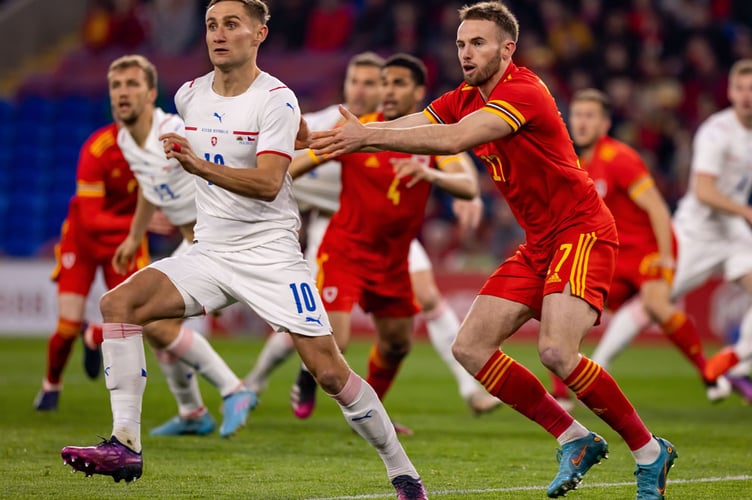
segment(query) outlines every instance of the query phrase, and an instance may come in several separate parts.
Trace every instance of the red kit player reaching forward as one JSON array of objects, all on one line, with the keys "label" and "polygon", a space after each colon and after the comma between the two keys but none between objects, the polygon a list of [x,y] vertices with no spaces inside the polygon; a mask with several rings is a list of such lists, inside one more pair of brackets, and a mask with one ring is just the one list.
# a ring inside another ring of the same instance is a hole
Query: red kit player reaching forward
[{"label": "red kit player reaching forward", "polygon": [[552,96],[538,76],[512,62],[520,27],[514,15],[501,2],[483,2],[461,8],[456,44],[465,83],[432,102],[426,110],[396,120],[365,126],[342,108],[346,121],[341,128],[312,134],[312,147],[318,155],[339,154],[370,148],[425,154],[450,154],[471,148],[482,161],[526,233],[526,241],[514,255],[501,264],[483,286],[464,321],[453,346],[454,357],[494,395],[551,433],[561,446],[559,471],[547,490],[548,497],[560,497],[576,487],[585,473],[608,454],[607,442],[568,415],[531,372],[500,350],[500,345],[532,317],[541,321],[537,347],[541,361],[571,388],[583,404],[595,412],[626,441],[636,461],[637,499],[663,498],[667,474],[677,455],[672,443],[652,435],[609,372],[578,352],[582,339],[600,317],[614,269],[618,242],[614,220],[585,171],[580,168],[572,144]]}]

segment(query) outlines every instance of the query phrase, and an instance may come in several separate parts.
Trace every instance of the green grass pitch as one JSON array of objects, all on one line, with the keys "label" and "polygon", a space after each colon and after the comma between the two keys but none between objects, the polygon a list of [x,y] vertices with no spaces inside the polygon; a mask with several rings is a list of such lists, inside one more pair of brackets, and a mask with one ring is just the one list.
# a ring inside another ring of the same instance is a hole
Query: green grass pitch
[{"label": "green grass pitch", "polygon": [[[127,485],[103,476],[86,477],[63,466],[59,451],[64,445],[89,445],[98,442],[97,435],[109,436],[111,425],[108,393],[101,378],[90,382],[83,373],[80,347],[77,343],[67,369],[58,412],[36,413],[31,404],[44,372],[46,343],[44,339],[0,338],[0,498],[150,498],[360,499],[395,497],[377,453],[350,430],[333,401],[319,394],[317,410],[308,421],[295,420],[289,408],[288,395],[297,364],[290,360],[275,375],[244,429],[228,440],[215,434],[206,437],[154,438],[147,431],[175,414],[175,405],[151,353],[147,351],[149,373],[142,418],[145,465],[142,479]],[[418,341],[385,402],[393,419],[412,427],[416,435],[401,439],[433,499],[541,499],[556,470],[554,438],[509,408],[478,418],[471,416],[459,396],[450,375],[428,343]],[[736,394],[718,405],[710,405],[690,366],[667,344],[633,346],[617,360],[611,370],[652,431],[673,441],[680,455],[668,481],[667,499],[752,499],[752,407],[742,405]],[[598,499],[634,499],[634,463],[627,448],[614,432],[584,408],[576,408],[575,417],[610,442],[610,458],[591,470],[580,488],[567,498]],[[245,338],[213,339],[213,344],[242,378],[261,349],[261,340]],[[544,375],[531,343],[512,343],[504,350],[540,375]],[[369,343],[356,340],[347,356],[354,369],[364,374]],[[211,386],[201,382],[206,405],[219,422],[220,398]]]}]

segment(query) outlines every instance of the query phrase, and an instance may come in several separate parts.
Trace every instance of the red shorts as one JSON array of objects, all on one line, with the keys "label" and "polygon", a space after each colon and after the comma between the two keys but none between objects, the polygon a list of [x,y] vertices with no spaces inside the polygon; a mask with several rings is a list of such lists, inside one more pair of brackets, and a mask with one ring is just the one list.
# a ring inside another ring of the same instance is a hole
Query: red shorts
[{"label": "red shorts", "polygon": [[51,276],[52,280],[58,282],[58,293],[72,293],[87,296],[95,277],[97,268],[101,267],[107,288],[111,289],[118,285],[138,270],[148,265],[149,261],[148,247],[145,239],[136,255],[135,264],[135,269],[124,275],[118,274],[112,266],[111,261],[113,252],[103,252],[94,245],[82,243],[69,228],[67,222],[63,222],[61,241],[55,248],[56,264]]},{"label": "red shorts", "polygon": [[356,302],[366,312],[379,317],[412,317],[420,311],[413,294],[406,258],[403,266],[389,271],[373,272],[349,258],[349,252],[329,252],[322,244],[317,257],[319,272],[317,278],[317,284],[326,310],[336,312],[351,312]]},{"label": "red shorts", "polygon": [[[664,272],[658,264],[659,256],[657,245],[647,245],[641,248],[620,249],[617,260],[615,272],[608,295],[607,307],[615,311],[628,300],[638,293],[643,284],[648,281],[665,279]],[[674,252],[676,252],[676,242],[674,238]]]},{"label": "red shorts", "polygon": [[614,272],[618,242],[615,225],[611,224],[595,229],[591,226],[582,224],[571,227],[559,234],[554,243],[548,250],[532,251],[523,244],[514,255],[502,263],[481,288],[479,294],[495,296],[523,304],[534,310],[536,319],[540,319],[543,296],[553,293],[562,293],[569,284],[571,294],[581,298],[598,311],[600,317]]}]

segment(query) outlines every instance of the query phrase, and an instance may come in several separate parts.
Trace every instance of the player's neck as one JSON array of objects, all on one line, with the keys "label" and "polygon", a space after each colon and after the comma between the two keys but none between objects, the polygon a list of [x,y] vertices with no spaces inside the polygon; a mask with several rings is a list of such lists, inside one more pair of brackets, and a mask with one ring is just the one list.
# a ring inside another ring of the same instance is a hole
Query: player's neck
[{"label": "player's neck", "polygon": [[154,108],[152,107],[147,107],[134,124],[126,126],[137,145],[143,148],[150,133],[153,122]]},{"label": "player's neck", "polygon": [[250,68],[246,66],[225,70],[215,67],[214,79],[212,83],[212,90],[217,94],[224,97],[233,97],[245,93],[262,71],[254,64]]}]

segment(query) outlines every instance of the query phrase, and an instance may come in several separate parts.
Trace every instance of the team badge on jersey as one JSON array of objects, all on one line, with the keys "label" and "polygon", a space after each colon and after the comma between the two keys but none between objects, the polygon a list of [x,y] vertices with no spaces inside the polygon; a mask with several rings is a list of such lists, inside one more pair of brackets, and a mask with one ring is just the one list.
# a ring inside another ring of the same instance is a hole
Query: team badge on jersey
[{"label": "team badge on jersey", "polygon": [[73,267],[76,261],[76,254],[72,252],[67,252],[61,255],[61,262],[63,266],[65,269],[69,269]]},{"label": "team badge on jersey", "polygon": [[325,302],[329,303],[333,302],[336,298],[338,293],[338,288],[333,286],[323,288],[322,293],[322,297]]},{"label": "team badge on jersey", "polygon": [[216,146],[217,142],[218,142],[218,138],[216,136],[212,136],[210,140],[212,146]]}]

